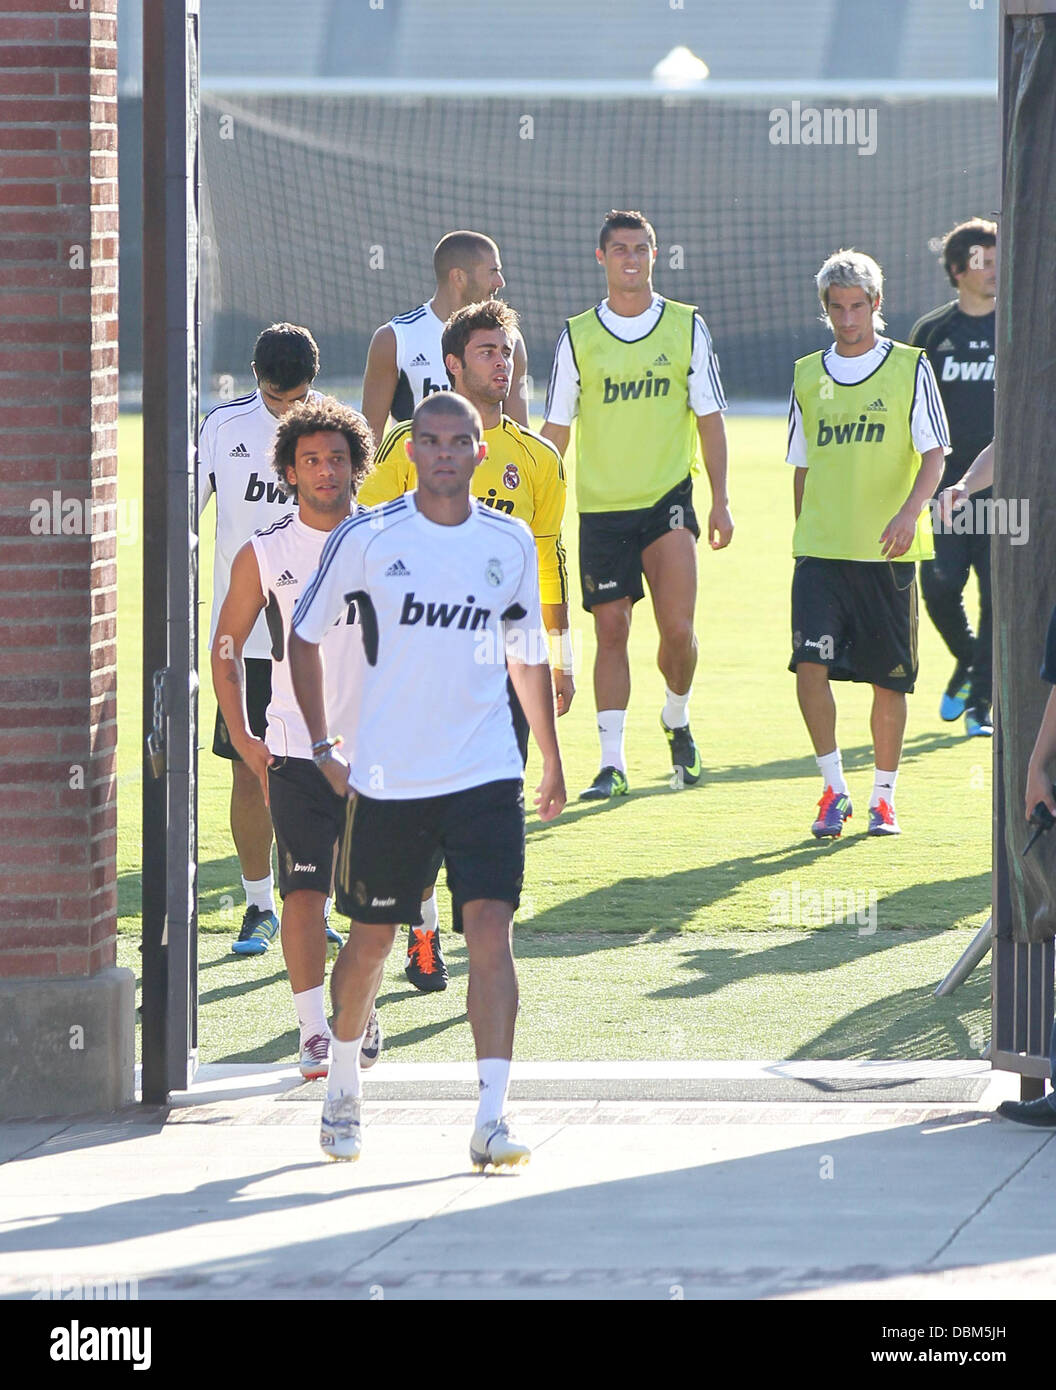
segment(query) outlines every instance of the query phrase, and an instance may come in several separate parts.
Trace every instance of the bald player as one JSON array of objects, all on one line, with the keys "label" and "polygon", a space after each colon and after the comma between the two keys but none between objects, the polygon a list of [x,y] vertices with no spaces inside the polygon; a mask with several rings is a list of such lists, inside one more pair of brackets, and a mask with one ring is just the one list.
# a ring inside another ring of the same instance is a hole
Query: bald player
[{"label": "bald player", "polygon": [[[432,253],[436,287],[433,298],[376,329],[369,348],[363,383],[362,411],[378,441],[385,435],[390,414],[397,423],[409,419],[420,401],[433,392],[450,389],[441,344],[444,324],[459,308],[494,297],[505,285],[498,246],[490,237],[472,230],[457,230],[444,235]],[[513,368],[506,413],[519,424],[528,427],[528,402],[524,391],[527,362],[524,340],[518,331],[514,347]]]}]

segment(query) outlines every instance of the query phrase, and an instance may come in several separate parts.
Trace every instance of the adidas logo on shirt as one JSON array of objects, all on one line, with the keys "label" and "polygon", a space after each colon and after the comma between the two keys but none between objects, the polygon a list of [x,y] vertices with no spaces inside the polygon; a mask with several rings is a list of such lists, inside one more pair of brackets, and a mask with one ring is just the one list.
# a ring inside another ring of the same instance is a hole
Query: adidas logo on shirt
[{"label": "adidas logo on shirt", "polygon": [[423,353],[419,353],[412,361],[411,366],[429,366],[429,360]]},{"label": "adidas logo on shirt", "polygon": [[244,443],[240,443],[229,451],[229,457],[249,458],[250,454]]},{"label": "adidas logo on shirt", "polygon": [[287,568],[280,577],[276,581],[276,587],[284,585],[296,584],[298,581]]},{"label": "adidas logo on shirt", "polygon": [[948,337],[934,350],[937,352],[950,352],[955,351],[955,345]]},{"label": "adidas logo on shirt", "polygon": [[886,407],[881,398],[878,398],[871,403],[866,408],[867,411],[882,411],[886,412]]},{"label": "adidas logo on shirt", "polygon": [[670,365],[670,361],[665,354],[661,353],[654,361],[653,366],[663,366]]},{"label": "adidas logo on shirt", "polygon": [[406,577],[410,576],[411,572],[404,564],[401,559],[397,559],[385,572],[386,577]]}]

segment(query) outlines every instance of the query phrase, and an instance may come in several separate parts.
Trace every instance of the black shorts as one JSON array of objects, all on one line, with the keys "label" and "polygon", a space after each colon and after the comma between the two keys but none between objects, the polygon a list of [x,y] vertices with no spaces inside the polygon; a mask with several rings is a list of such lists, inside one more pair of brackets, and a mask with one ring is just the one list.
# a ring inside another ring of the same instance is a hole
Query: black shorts
[{"label": "black shorts", "polygon": [[650,508],[613,512],[580,513],[579,557],[583,604],[587,611],[600,604],[628,597],[635,603],[644,596],[642,551],[673,529],[687,529],[698,539],[701,531],[693,507],[691,478],[687,477]]},{"label": "black shorts", "polygon": [[[267,722],[267,709],[271,699],[271,660],[259,658],[245,658],[246,699],[249,727],[252,734],[261,739],[265,737]],[[226,724],[218,707],[215,722],[212,750],[215,755],[233,761],[243,761],[230,741]]]},{"label": "black shorts", "polygon": [[286,758],[269,767],[269,797],[271,818],[275,833],[279,868],[278,885],[281,898],[301,889],[330,895],[334,850],[344,826],[346,800],[335,793],[321,772],[310,759]]},{"label": "black shorts", "polygon": [[914,562],[864,562],[802,557],[796,560],[792,586],[793,653],[788,669],[794,671],[800,660],[827,666],[830,679],[865,682],[900,693],[912,693],[918,669],[918,602]]},{"label": "black shorts", "polygon": [[[379,800],[359,795],[349,804],[338,859],[335,900],[340,913],[366,924],[421,924],[421,895],[435,876],[438,850],[445,856],[448,887],[459,915],[465,903],[479,899],[499,900],[518,908],[523,879],[525,846],[523,785],[520,779],[505,779],[445,795],[411,800]],[[460,929],[457,913],[454,928]]]}]

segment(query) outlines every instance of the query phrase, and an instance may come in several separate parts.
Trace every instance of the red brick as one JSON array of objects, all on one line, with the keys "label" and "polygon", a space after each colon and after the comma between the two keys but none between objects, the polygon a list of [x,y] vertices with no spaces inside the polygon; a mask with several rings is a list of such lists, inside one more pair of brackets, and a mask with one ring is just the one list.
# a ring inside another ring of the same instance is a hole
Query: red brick
[{"label": "red brick", "polygon": [[90,972],[90,955],[89,950],[63,949],[58,952],[58,975],[65,977],[86,977]]},{"label": "red brick", "polygon": [[57,868],[53,866],[49,871],[42,872],[30,869],[23,873],[9,872],[5,874],[5,892],[15,896],[27,897],[36,894],[51,896],[59,898],[65,894],[80,894],[86,890],[86,875],[84,870],[69,868]]},{"label": "red brick", "polygon": [[89,165],[82,154],[61,155],[53,152],[26,152],[10,153],[5,149],[0,159],[0,173],[4,178],[19,179],[35,179],[66,178],[89,175]]},{"label": "red brick", "polygon": [[[0,729],[53,728],[77,728],[83,725],[83,708],[48,708],[0,707]],[[5,810],[10,804],[11,792],[4,792]]]},{"label": "red brick", "polygon": [[112,896],[113,906],[107,908],[107,915],[100,920],[93,923],[90,929],[91,935],[91,942],[93,946],[113,940],[115,936],[116,892]]},{"label": "red brick", "polygon": [[[0,373],[14,372],[25,375],[38,372],[56,376],[60,370],[61,359],[59,350],[32,350],[20,352],[8,352],[0,349]],[[11,436],[5,434],[4,440],[6,455]],[[4,283],[0,277],[0,284]]]},{"label": "red brick", "polygon": [[80,13],[65,15],[60,15],[57,20],[57,37],[65,41],[82,40],[86,51],[90,48],[89,42],[91,35],[90,13],[86,10]]},{"label": "red brick", "polygon": [[[20,407],[0,406],[0,430],[9,426],[24,428],[52,427],[58,423],[59,407],[48,405],[24,405]],[[0,313],[3,313],[3,300],[0,300]]]},{"label": "red brick", "polygon": [[116,935],[105,944],[92,949],[89,958],[89,974],[93,976],[103,969],[113,967],[116,962]]},{"label": "red brick", "polygon": [[50,183],[7,183],[0,195],[0,204],[5,207],[28,206],[53,207],[57,201],[55,185]]},{"label": "red brick", "polygon": [[50,343],[65,343],[82,346],[85,334],[85,326],[83,322],[66,323],[30,322],[4,324],[3,336],[7,343],[20,342],[41,346]]},{"label": "red brick", "polygon": [[21,42],[16,45],[0,45],[0,70],[7,68],[43,68],[50,69],[79,67],[84,64],[85,54],[79,46],[56,44],[29,44]]},{"label": "red brick", "polygon": [[42,456],[54,457],[58,461],[75,459],[83,465],[86,441],[83,431],[70,429],[63,431],[42,431],[38,433],[9,432],[3,435],[5,455],[13,457]]},{"label": "red brick", "polygon": [[[52,807],[45,811],[37,812],[30,818],[26,816],[0,816],[0,832],[6,840],[35,839],[39,842],[45,836],[56,839],[72,839],[85,834],[85,818],[83,811],[79,814],[60,814]],[[4,810],[9,810],[5,794]]]},{"label": "red brick", "polygon": [[58,472],[56,464],[52,461],[36,458],[31,459],[7,460],[4,464],[4,476],[6,481],[34,481],[42,483],[52,483],[58,480]]},{"label": "red brick", "polygon": [[16,620],[32,623],[35,619],[52,619],[57,621],[66,617],[86,617],[88,606],[81,596],[62,594],[32,594],[19,599],[0,593],[0,621],[10,624],[11,641],[18,645]]},{"label": "red brick", "polygon": [[0,978],[54,977],[59,972],[56,953],[31,952],[0,952]]},{"label": "red brick", "polygon": [[[42,12],[54,15],[58,7],[57,0],[13,0],[10,8],[20,14],[31,12]],[[80,17],[85,37],[88,33],[87,15],[85,14]],[[61,34],[61,26],[68,21],[61,18],[58,21],[60,36]],[[71,31],[70,38],[76,35]],[[68,7],[63,6],[63,11]]]},{"label": "red brick", "polygon": [[3,84],[3,97],[26,96],[48,97],[55,94],[57,87],[56,74],[52,71],[15,72],[8,69],[0,61],[0,71],[4,71]]},{"label": "red brick", "polygon": [[[20,43],[53,38],[55,34],[55,22],[53,18],[31,18],[24,16],[0,17],[0,40],[12,40]],[[19,4],[18,9],[28,8]]]},{"label": "red brick", "polygon": [[3,868],[6,881],[10,866],[18,867],[27,872],[39,869],[46,870],[55,866],[62,866],[64,871],[79,867],[86,872],[89,866],[88,846],[84,840],[75,838],[66,843],[0,844],[0,864]]},{"label": "red brick", "polygon": [[[19,292],[67,289],[76,285],[76,273],[54,263],[46,265],[32,265],[24,263],[12,266],[0,267],[0,294]],[[38,369],[25,351],[15,354],[4,353],[0,343],[0,360],[4,365],[0,367],[0,371],[19,370],[25,364],[24,370],[28,373]],[[58,372],[60,364],[57,351],[51,370]],[[4,303],[0,298],[0,307]]]},{"label": "red brick", "polygon": [[35,124],[39,123],[58,124],[82,122],[84,117],[83,102],[76,98],[55,98],[46,99],[27,98],[5,105],[4,111],[7,121],[15,123]]},{"label": "red brick", "polygon": [[2,138],[3,148],[8,152],[16,150],[53,150],[58,147],[59,139],[57,131],[49,127],[19,126],[7,125],[4,129]]},{"label": "red brick", "polygon": [[0,925],[0,952],[26,949],[35,950],[76,946],[87,946],[91,944],[91,930],[88,924],[65,924],[54,922],[43,922],[38,925],[30,922],[13,925]]},{"label": "red brick", "polygon": [[59,298],[57,294],[15,292],[17,293],[0,293],[0,313],[4,318],[55,317],[59,314]]},{"label": "red brick", "polygon": [[88,97],[94,90],[92,73],[86,69],[78,71],[62,71],[57,74],[57,91],[60,96],[76,95],[82,97]]},{"label": "red brick", "polygon": [[0,237],[0,261],[19,261],[24,262],[41,261],[54,263],[56,257],[57,243],[55,238],[31,238],[15,237]]}]

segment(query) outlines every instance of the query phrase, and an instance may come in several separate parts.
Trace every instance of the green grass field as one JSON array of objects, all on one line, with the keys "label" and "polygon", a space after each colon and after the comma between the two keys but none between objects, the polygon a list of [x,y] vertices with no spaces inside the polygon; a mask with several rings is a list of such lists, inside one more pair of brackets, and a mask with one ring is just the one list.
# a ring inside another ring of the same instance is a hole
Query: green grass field
[{"label": "green grass field", "polygon": [[[926,616],[921,621],[921,673],[910,716],[897,800],[903,836],[892,841],[864,837],[872,774],[868,689],[838,686],[839,733],[856,813],[841,841],[816,843],[808,833],[820,784],[788,672],[791,500],[782,418],[734,417],[728,420],[735,539],[727,552],[700,550],[699,663],[690,715],[706,773],[701,787],[674,792],[658,718],[664,686],[655,666],[656,632],[648,600],[637,606],[632,641],[633,688],[626,730],[631,795],[615,805],[578,805],[574,798],[598,768],[591,679],[593,643],[589,619],[574,605],[572,624],[580,657],[577,701],[559,725],[571,802],[559,820],[545,827],[530,815],[524,899],[516,936],[522,998],[516,1053],[537,1060],[977,1057],[989,1034],[989,971],[981,966],[953,998],[936,1002],[930,993],[989,912],[991,748],[938,719],[937,707],[951,661]],[[296,1058],[296,1022],[278,946],[261,958],[235,958],[228,949],[242,917],[242,892],[228,827],[229,770],[209,752],[215,709],[205,645],[211,596],[213,511],[206,513],[201,557],[200,840],[200,1052],[202,1061],[278,1061]],[[140,546],[119,546],[119,963],[139,969],[140,817]],[[394,951],[380,1001],[388,1060],[468,1059],[473,1054],[464,1015],[466,960],[460,941],[444,933],[452,984],[444,994],[420,997],[402,978],[402,952]],[[140,417],[121,417],[120,484],[124,499],[141,495]],[[850,893],[860,912],[850,923],[831,920]],[[572,501],[565,532],[574,576],[576,527]],[[706,515],[707,482],[699,483],[697,508]],[[539,763],[532,757],[527,786],[534,788]]]}]

